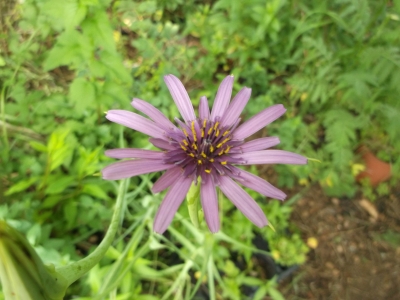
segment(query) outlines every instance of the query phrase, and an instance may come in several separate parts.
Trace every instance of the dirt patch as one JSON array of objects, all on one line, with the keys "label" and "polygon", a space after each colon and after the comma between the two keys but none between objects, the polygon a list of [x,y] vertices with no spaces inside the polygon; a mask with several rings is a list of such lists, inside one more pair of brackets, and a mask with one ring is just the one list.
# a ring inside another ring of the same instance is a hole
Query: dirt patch
[{"label": "dirt patch", "polygon": [[319,187],[312,188],[305,196],[296,203],[292,216],[292,220],[301,230],[305,240],[310,237],[315,237],[318,241],[318,247],[310,251],[307,262],[289,279],[280,287],[287,299],[360,299],[364,300],[375,299],[400,299],[400,246],[390,242],[400,236],[400,186],[393,190],[390,196],[384,197],[371,204],[378,214],[377,218],[360,204],[361,196],[353,199],[342,199],[326,197]]}]

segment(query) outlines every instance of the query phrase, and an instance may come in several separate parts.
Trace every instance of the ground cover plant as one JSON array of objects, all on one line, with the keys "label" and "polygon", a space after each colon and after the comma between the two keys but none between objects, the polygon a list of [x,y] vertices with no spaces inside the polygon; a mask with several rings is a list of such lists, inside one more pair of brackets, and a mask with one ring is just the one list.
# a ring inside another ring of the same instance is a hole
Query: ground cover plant
[{"label": "ground cover plant", "polygon": [[[308,249],[298,230],[289,220],[293,205],[304,191],[319,183],[327,195],[350,198],[359,190],[372,197],[386,194],[399,178],[400,73],[399,38],[400,1],[336,0],[327,2],[310,0],[193,1],[26,0],[1,2],[0,65],[0,217],[25,235],[44,263],[62,267],[88,256],[101,242],[110,223],[118,196],[122,203],[116,237],[104,258],[83,277],[67,289],[66,299],[261,299],[268,295],[274,299],[282,299],[274,278],[254,263],[256,254],[271,258],[284,267],[304,263]],[[280,103],[288,109],[285,116],[265,129],[261,136],[278,136],[281,142],[278,148],[299,153],[311,159],[307,166],[272,166],[267,173],[254,167],[248,169],[284,189],[290,197],[283,203],[269,199],[255,192],[247,191],[260,205],[273,227],[258,229],[225,199],[221,203],[222,228],[218,234],[210,234],[202,217],[197,229],[187,209],[199,195],[192,195],[179,211],[165,235],[154,234],[151,224],[163,196],[150,191],[160,174],[143,175],[119,182],[105,181],[99,176],[102,169],[113,161],[104,155],[105,149],[129,147],[153,149],[145,136],[107,121],[104,113],[111,109],[128,110],[133,97],[145,99],[171,119],[180,115],[163,82],[163,77],[168,74],[178,76],[186,87],[195,107],[199,107],[201,95],[213,101],[218,84],[228,75],[234,74],[233,95],[245,86],[252,88],[252,96],[242,115],[244,120],[268,107]],[[365,167],[356,151],[361,144],[366,146],[392,166],[392,178],[372,191],[367,182],[356,184],[354,177]],[[255,241],[259,238],[268,242],[268,248],[260,247]]]}]

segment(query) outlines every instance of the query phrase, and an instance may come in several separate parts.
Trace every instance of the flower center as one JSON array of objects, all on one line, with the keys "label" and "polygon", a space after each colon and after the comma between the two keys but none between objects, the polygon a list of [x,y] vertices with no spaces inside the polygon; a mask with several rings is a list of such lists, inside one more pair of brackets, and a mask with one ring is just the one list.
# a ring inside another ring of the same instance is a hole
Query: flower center
[{"label": "flower center", "polygon": [[219,120],[213,121],[205,119],[202,120],[193,120],[190,124],[186,124],[177,120],[181,128],[182,132],[178,134],[171,135],[171,138],[177,146],[177,150],[173,150],[166,154],[166,163],[173,163],[182,167],[186,175],[190,175],[194,173],[199,176],[205,173],[210,174],[217,172],[222,175],[225,174],[227,167],[229,170],[229,156],[226,155],[230,152],[232,147],[238,144],[238,141],[232,141],[232,133],[236,126],[222,127]]},{"label": "flower center", "polygon": [[209,165],[217,161],[222,165],[226,165],[227,161],[222,160],[222,155],[229,153],[231,146],[228,144],[231,139],[230,131],[220,127],[220,123],[217,121],[215,122],[205,119],[201,123],[201,127],[199,126],[198,121],[191,121],[190,132],[183,127],[183,131],[185,138],[180,141],[179,144],[182,150],[190,157],[194,160],[197,165],[202,165],[206,166],[205,171],[207,173],[211,173],[212,169]]}]

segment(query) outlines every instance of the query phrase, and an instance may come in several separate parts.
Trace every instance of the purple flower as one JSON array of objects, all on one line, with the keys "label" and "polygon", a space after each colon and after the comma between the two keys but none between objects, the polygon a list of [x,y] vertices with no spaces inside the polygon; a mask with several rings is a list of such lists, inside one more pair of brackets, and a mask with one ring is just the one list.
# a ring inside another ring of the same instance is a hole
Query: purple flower
[{"label": "purple flower", "polygon": [[107,112],[106,118],[111,121],[141,132],[150,136],[150,142],[161,151],[126,148],[107,150],[106,156],[121,159],[128,158],[132,159],[114,163],[102,169],[103,179],[115,180],[158,171],[166,171],[154,184],[152,191],[156,193],[169,189],[155,217],[154,226],[155,233],[164,233],[184,199],[192,183],[201,177],[200,195],[206,222],[211,232],[217,232],[220,227],[216,187],[218,186],[222,192],[249,220],[259,227],[266,226],[268,222],[261,208],[238,183],[265,196],[282,200],[286,197],[284,193],[263,179],[239,168],[234,165],[269,164],[307,164],[307,159],[301,155],[281,150],[264,150],[279,144],[279,137],[265,137],[246,142],[244,140],[284,114],[286,110],[281,103],[267,108],[240,125],[239,117],[251,95],[251,88],[243,87],[230,103],[234,76],[227,76],[220,84],[211,113],[205,96],[200,99],[199,117],[196,117],[191,101],[181,81],[173,75],[166,75],[164,80],[183,118],[183,122],[175,117],[176,126],[154,106],[140,99],[133,99],[132,106],[149,117],[149,119],[134,113],[122,110],[111,110]]}]

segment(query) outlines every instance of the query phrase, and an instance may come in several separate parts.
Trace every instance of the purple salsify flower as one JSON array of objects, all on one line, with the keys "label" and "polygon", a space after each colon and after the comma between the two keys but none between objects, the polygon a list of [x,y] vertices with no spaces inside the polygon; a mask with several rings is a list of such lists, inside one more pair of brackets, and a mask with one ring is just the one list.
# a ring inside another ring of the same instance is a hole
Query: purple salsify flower
[{"label": "purple salsify flower", "polygon": [[259,227],[266,226],[268,222],[261,208],[238,183],[265,196],[282,200],[287,197],[284,193],[263,179],[239,168],[234,165],[269,164],[307,164],[307,159],[301,155],[281,150],[264,150],[279,144],[279,137],[265,137],[246,142],[244,140],[284,114],[286,109],[280,104],[266,108],[241,125],[239,117],[251,95],[251,88],[243,87],[230,103],[233,84],[233,76],[227,76],[219,87],[211,113],[205,96],[200,99],[199,117],[196,116],[188,94],[180,80],[173,75],[166,75],[164,80],[184,120],[175,119],[178,126],[174,125],[167,117],[151,104],[139,99],[134,99],[131,106],[149,117],[149,119],[132,112],[121,110],[111,110],[107,112],[106,118],[111,121],[141,132],[150,136],[150,142],[161,151],[128,148],[107,150],[105,154],[110,157],[121,159],[128,158],[132,159],[113,163],[102,170],[103,179],[115,180],[158,171],[166,171],[154,184],[152,191],[156,193],[169,189],[156,215],[154,223],[154,231],[161,234],[166,230],[184,199],[192,183],[201,177],[200,196],[206,222],[211,232],[217,232],[220,227],[218,208],[217,186],[247,218]]}]

